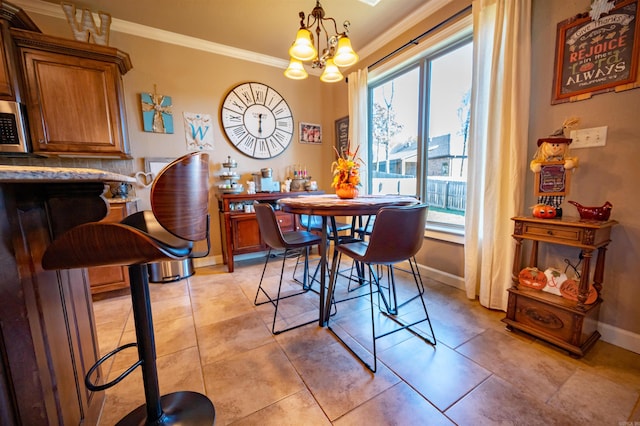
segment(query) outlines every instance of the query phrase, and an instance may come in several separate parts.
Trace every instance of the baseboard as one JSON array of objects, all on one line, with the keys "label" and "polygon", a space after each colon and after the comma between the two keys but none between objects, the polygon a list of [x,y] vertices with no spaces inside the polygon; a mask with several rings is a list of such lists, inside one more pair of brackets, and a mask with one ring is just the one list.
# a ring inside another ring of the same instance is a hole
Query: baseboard
[{"label": "baseboard", "polygon": [[216,255],[214,256],[209,256],[202,258],[194,258],[194,266],[195,268],[200,267],[212,266],[220,264],[224,263],[223,262],[223,256],[221,255]]},{"label": "baseboard", "polygon": [[598,325],[598,331],[600,332],[602,340],[609,343],[623,348],[636,353],[640,353],[640,334],[635,333],[615,327],[605,323],[599,322]]},{"label": "baseboard", "polygon": [[458,289],[466,292],[464,278],[442,271],[432,268],[421,265],[418,265],[422,275],[429,278]]},{"label": "baseboard", "polygon": [[[601,340],[614,345],[636,353],[640,353],[640,334],[634,333],[605,323],[599,322],[597,328],[601,335]],[[442,283],[466,292],[463,278],[435,269],[419,265],[420,270],[424,277],[428,277]]]}]

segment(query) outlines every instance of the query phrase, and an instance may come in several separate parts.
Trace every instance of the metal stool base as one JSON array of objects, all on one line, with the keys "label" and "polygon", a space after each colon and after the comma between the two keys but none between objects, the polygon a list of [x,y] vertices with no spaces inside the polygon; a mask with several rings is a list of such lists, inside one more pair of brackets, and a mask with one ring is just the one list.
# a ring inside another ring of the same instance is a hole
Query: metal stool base
[{"label": "metal stool base", "polygon": [[160,398],[163,413],[160,419],[149,421],[147,418],[147,412],[146,403],[140,406],[120,420],[116,425],[120,426],[159,425],[178,425],[182,426],[203,425],[213,425],[215,420],[215,410],[213,404],[206,396],[199,393],[187,391],[182,391],[165,395]]}]

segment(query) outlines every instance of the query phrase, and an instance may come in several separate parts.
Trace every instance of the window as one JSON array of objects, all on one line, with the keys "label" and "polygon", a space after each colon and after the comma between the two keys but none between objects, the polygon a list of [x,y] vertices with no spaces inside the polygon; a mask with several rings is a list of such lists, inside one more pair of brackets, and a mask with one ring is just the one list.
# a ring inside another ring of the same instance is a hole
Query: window
[{"label": "window", "polygon": [[370,83],[369,88],[369,116],[368,185],[372,194],[386,194],[395,193],[416,195],[429,204],[428,227],[446,228],[459,231],[463,230],[466,196],[466,186],[471,83],[472,79],[472,43],[469,38],[411,62]]}]

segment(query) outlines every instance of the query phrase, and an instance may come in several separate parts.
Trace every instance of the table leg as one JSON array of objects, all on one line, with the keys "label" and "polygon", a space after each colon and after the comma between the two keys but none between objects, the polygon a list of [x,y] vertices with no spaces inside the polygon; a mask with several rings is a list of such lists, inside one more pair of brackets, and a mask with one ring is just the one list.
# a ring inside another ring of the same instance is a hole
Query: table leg
[{"label": "table leg", "polygon": [[327,267],[326,263],[327,259],[327,216],[321,216],[322,223],[320,251],[320,280],[319,323],[319,327],[324,327],[328,319],[328,315],[324,305],[331,305],[325,301],[330,300],[326,295],[326,271]]},{"label": "table leg", "polygon": [[[337,229],[335,218],[336,217],[332,216],[330,217],[331,223],[331,228],[335,232],[332,232],[334,242],[334,246],[331,264],[331,270],[329,276],[329,283],[325,300],[324,313],[325,324],[328,322],[330,315],[334,292],[337,279],[337,270],[339,269],[338,252],[336,248],[339,243],[339,237],[337,231],[335,231]],[[325,234],[327,232],[325,227]],[[323,218],[327,219],[324,215]]]}]

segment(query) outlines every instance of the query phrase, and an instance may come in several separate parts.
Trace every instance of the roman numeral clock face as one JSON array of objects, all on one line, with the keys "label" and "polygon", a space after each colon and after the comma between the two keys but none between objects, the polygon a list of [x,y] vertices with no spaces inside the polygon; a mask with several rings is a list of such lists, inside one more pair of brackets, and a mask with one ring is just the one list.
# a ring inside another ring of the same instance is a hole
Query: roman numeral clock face
[{"label": "roman numeral clock face", "polygon": [[289,145],[293,137],[294,127],[293,117],[290,108],[282,96],[274,89],[264,84],[253,82],[241,84],[232,89],[225,98],[222,105],[221,114],[222,125],[225,133],[230,142],[241,152],[253,158],[264,159],[275,157],[284,151]]}]

